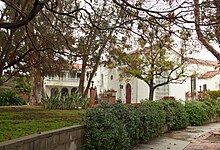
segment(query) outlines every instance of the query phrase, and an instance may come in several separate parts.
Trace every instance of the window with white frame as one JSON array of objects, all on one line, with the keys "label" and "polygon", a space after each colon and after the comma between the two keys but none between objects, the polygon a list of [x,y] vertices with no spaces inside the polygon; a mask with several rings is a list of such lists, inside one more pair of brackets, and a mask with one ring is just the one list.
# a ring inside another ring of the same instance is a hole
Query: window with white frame
[{"label": "window with white frame", "polygon": [[104,76],[105,75],[101,74],[101,86],[105,85],[104,84]]},{"label": "window with white frame", "polygon": [[[161,86],[156,89],[155,94],[155,99],[157,100],[161,99],[165,96],[169,96],[169,85],[167,84],[162,86]],[[156,80],[156,84],[164,83],[166,80],[165,78],[157,78]]]}]

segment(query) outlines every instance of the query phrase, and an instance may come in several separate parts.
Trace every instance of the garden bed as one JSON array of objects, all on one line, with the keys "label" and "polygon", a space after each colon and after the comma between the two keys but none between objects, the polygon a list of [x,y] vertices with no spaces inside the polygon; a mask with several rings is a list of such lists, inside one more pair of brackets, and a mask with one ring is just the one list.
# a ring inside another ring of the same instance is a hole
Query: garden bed
[{"label": "garden bed", "polygon": [[81,124],[83,123],[82,115],[84,114],[84,110],[46,110],[42,107],[38,106],[15,106],[11,107],[1,106],[0,109],[0,142],[5,141],[24,136],[43,132],[64,127]]}]

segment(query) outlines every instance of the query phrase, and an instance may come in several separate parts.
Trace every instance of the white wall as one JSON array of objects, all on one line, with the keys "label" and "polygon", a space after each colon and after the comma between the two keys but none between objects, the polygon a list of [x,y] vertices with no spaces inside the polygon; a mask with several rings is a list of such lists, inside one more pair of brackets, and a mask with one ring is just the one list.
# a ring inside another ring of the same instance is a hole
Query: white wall
[{"label": "white wall", "polygon": [[137,79],[137,92],[138,90],[137,95],[138,93],[137,99],[139,103],[141,100],[148,99],[149,97],[149,88],[147,84],[148,83],[146,83],[143,81],[139,79]]},{"label": "white wall", "polygon": [[[131,102],[134,103],[140,102],[140,100],[144,99],[148,99],[149,92],[149,88],[147,84],[143,81],[139,79],[135,78],[131,78],[130,80],[126,80],[120,81],[119,78],[120,72],[118,68],[118,67],[111,69],[107,69],[109,68],[102,66],[104,65],[100,65],[97,70],[96,75],[93,80],[94,81],[94,85],[95,87],[96,85],[98,94],[101,92],[104,92],[104,90],[109,90],[113,89],[117,91],[116,95],[116,99],[121,99],[125,104],[126,100],[126,86],[128,83],[131,84]],[[173,96],[177,99],[185,100],[186,99],[185,94],[187,92],[191,92],[191,81],[190,77],[191,75],[195,74],[200,75],[206,73],[207,71],[211,71],[214,70],[214,66],[207,66],[195,64],[189,64],[186,69],[185,71],[185,75],[189,76],[182,84],[169,84],[169,94],[163,96]],[[209,80],[210,79],[196,79],[197,93],[199,90],[199,86],[203,86],[203,84],[207,84],[208,89],[213,90],[217,90],[220,88],[217,86],[220,82],[220,75],[216,75],[219,77],[215,77]],[[101,74],[103,74],[103,86],[101,86]],[[120,89],[120,85],[124,85],[122,89]],[[111,80],[111,75],[113,75],[113,80]],[[154,97],[156,96],[155,94]]]},{"label": "white wall", "polygon": [[214,66],[208,66],[196,64],[189,64],[186,69],[185,71],[185,75],[189,76],[188,77],[184,83],[185,85],[185,92],[191,92],[191,80],[190,76],[192,75],[196,75],[197,76],[196,81],[196,92],[199,92],[200,90],[200,86],[203,86],[203,84],[208,84],[208,90],[210,86],[212,88],[209,90],[214,89],[213,85],[215,84],[215,80],[217,79],[198,79],[198,76],[200,76],[206,73],[206,72],[215,70]]},{"label": "white wall", "polygon": [[181,100],[185,100],[185,82],[181,84],[174,84],[174,83],[169,85],[169,96],[173,96],[174,97],[178,100],[181,99]]},{"label": "white wall", "polygon": [[214,90],[219,90],[220,79],[220,75],[217,75],[212,78],[204,79],[198,79],[198,92],[200,88],[201,85],[201,90],[203,90],[203,85],[206,84],[207,86],[207,90],[213,91]]}]

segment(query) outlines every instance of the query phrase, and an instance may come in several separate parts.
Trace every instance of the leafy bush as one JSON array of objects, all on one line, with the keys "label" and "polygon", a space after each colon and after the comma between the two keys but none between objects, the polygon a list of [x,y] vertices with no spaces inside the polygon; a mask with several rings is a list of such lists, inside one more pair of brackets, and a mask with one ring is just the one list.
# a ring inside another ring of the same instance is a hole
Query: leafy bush
[{"label": "leafy bush", "polygon": [[167,101],[161,100],[163,101],[159,101],[164,105],[164,109],[166,113],[166,123],[167,123],[170,130],[176,130],[186,128],[188,125],[188,115],[185,109],[184,105],[179,102],[175,100],[165,100]]},{"label": "leafy bush", "polygon": [[198,101],[205,102],[207,102],[213,104],[211,105],[216,105],[217,103],[217,99],[215,99],[211,98],[207,93],[203,98]]},{"label": "leafy bush", "polygon": [[[86,129],[84,149],[88,149],[101,150],[103,149],[108,150],[125,150],[130,149],[130,146],[138,143],[141,141],[145,141],[157,136],[161,134],[167,121],[169,125],[170,129],[179,129],[187,127],[188,121],[188,115],[186,112],[184,105],[176,101],[146,101],[138,105],[134,106],[130,106],[123,104],[102,104],[101,106],[87,110],[86,118],[85,122],[86,126]],[[206,108],[202,109],[207,113]],[[202,107],[206,107],[207,106],[198,105]]]},{"label": "leafy bush", "polygon": [[220,117],[220,103],[217,103],[214,107],[216,115]]},{"label": "leafy bush", "polygon": [[84,149],[99,150],[124,150],[129,149],[130,143],[129,135],[127,132],[122,120],[119,120],[115,113],[112,105],[105,105],[104,107],[100,107],[91,109],[87,111],[85,125],[86,123],[86,131],[85,138],[86,136],[86,141],[84,145]]},{"label": "leafy bush", "polygon": [[127,132],[130,140],[130,144],[133,145],[138,144],[140,141],[140,130],[139,128],[141,124],[141,122],[136,110],[136,107],[123,104],[115,104],[112,110],[113,112],[124,125]]},{"label": "leafy bush", "polygon": [[112,105],[110,104],[103,104],[99,107],[90,109],[87,111],[86,120],[86,141],[83,149],[95,149],[99,150],[103,149],[110,150],[129,149],[131,145],[137,144],[139,142],[148,140],[161,134],[164,126],[167,122],[169,129],[174,130],[185,128],[189,125],[202,125],[206,121],[213,117],[217,113],[220,117],[220,103],[214,106],[212,102],[208,101],[193,101],[185,104],[185,106],[179,102],[174,100],[167,100],[165,101],[142,101],[141,105],[132,106],[128,106],[120,103]]},{"label": "leafy bush", "polygon": [[17,105],[21,105],[25,104],[25,103],[20,96],[19,96],[13,91],[9,90],[5,90],[5,91],[0,92],[0,106],[6,106]]},{"label": "leafy bush", "polygon": [[139,107],[138,105],[137,110],[138,116],[139,116],[141,121],[140,132],[140,139],[143,140],[148,140],[152,138],[157,136],[162,133],[164,125],[165,125],[166,115],[162,104],[158,102],[153,102],[145,101],[147,102],[143,102]]},{"label": "leafy bush", "polygon": [[69,95],[61,96],[61,94],[57,94],[59,95],[48,97],[47,95],[47,98],[43,100],[43,102],[45,106],[46,109],[79,109],[79,107],[84,108],[86,108],[88,105],[88,100],[84,98],[79,94]]},{"label": "leafy bush", "polygon": [[205,103],[198,101],[194,101],[186,103],[185,107],[189,117],[189,124],[192,125],[202,125],[205,121],[209,120],[209,115],[208,110],[207,112],[208,107]]},{"label": "leafy bush", "polygon": [[206,111],[210,120],[212,118],[216,115],[216,111],[214,105],[216,105],[216,102],[213,106],[213,103],[209,101],[204,101],[202,104]]},{"label": "leafy bush", "polygon": [[219,99],[217,98],[220,97],[220,90],[216,90],[218,91],[207,91],[207,96],[214,100],[215,100]]}]

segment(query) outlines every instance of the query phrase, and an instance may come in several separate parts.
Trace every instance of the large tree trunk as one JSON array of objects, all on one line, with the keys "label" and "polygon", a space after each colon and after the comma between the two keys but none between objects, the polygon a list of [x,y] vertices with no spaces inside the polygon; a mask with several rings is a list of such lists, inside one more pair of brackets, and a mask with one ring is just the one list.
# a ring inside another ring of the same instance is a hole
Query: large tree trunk
[{"label": "large tree trunk", "polygon": [[87,64],[88,56],[84,56],[82,66],[81,74],[79,83],[79,87],[78,92],[81,94],[83,94],[84,90],[84,84],[85,80],[86,70]]},{"label": "large tree trunk", "polygon": [[[194,10],[195,20],[195,27],[198,38],[201,42],[207,49],[209,51],[220,61],[220,53],[211,45],[207,39],[203,34],[200,27],[200,9],[199,0],[194,0],[194,4],[195,6]],[[220,9],[218,8],[217,10],[216,19],[219,19],[220,20],[218,17],[220,16]],[[220,0],[215,0],[215,3],[216,7],[219,7],[220,3]],[[219,25],[218,27],[214,29],[217,31],[215,31],[216,33],[220,32],[219,29]]]},{"label": "large tree trunk", "polygon": [[214,26],[215,28],[215,34],[218,42],[220,45],[220,0],[214,0],[214,3],[217,9],[216,14],[216,22],[218,22],[218,24]]},{"label": "large tree trunk", "polygon": [[[40,0],[35,0],[33,4],[33,7],[32,7],[30,12],[24,16],[19,18],[23,18],[21,19],[16,19],[17,21],[11,23],[7,22],[0,22],[0,28],[9,29],[14,29],[27,25],[43,8],[49,1],[50,0],[38,1]],[[6,4],[11,5],[9,2],[5,1],[4,1]],[[17,14],[19,14],[18,12]]]},{"label": "large tree trunk", "polygon": [[149,100],[153,101],[154,96],[154,92],[155,88],[154,87],[154,82],[153,84],[154,80],[152,79],[150,80],[149,89],[150,87],[149,94]]},{"label": "large tree trunk", "polygon": [[83,97],[87,97],[87,95],[89,91],[90,86],[93,78],[97,70],[99,64],[99,60],[98,63],[97,61],[91,73],[89,78],[88,83],[85,90],[83,94]]},{"label": "large tree trunk", "polygon": [[43,87],[43,79],[39,70],[38,72],[38,69],[34,68],[36,69],[32,69],[34,70],[32,71],[30,79],[31,83],[31,92],[30,101],[30,105],[38,105],[39,103],[40,102],[41,102]]}]

